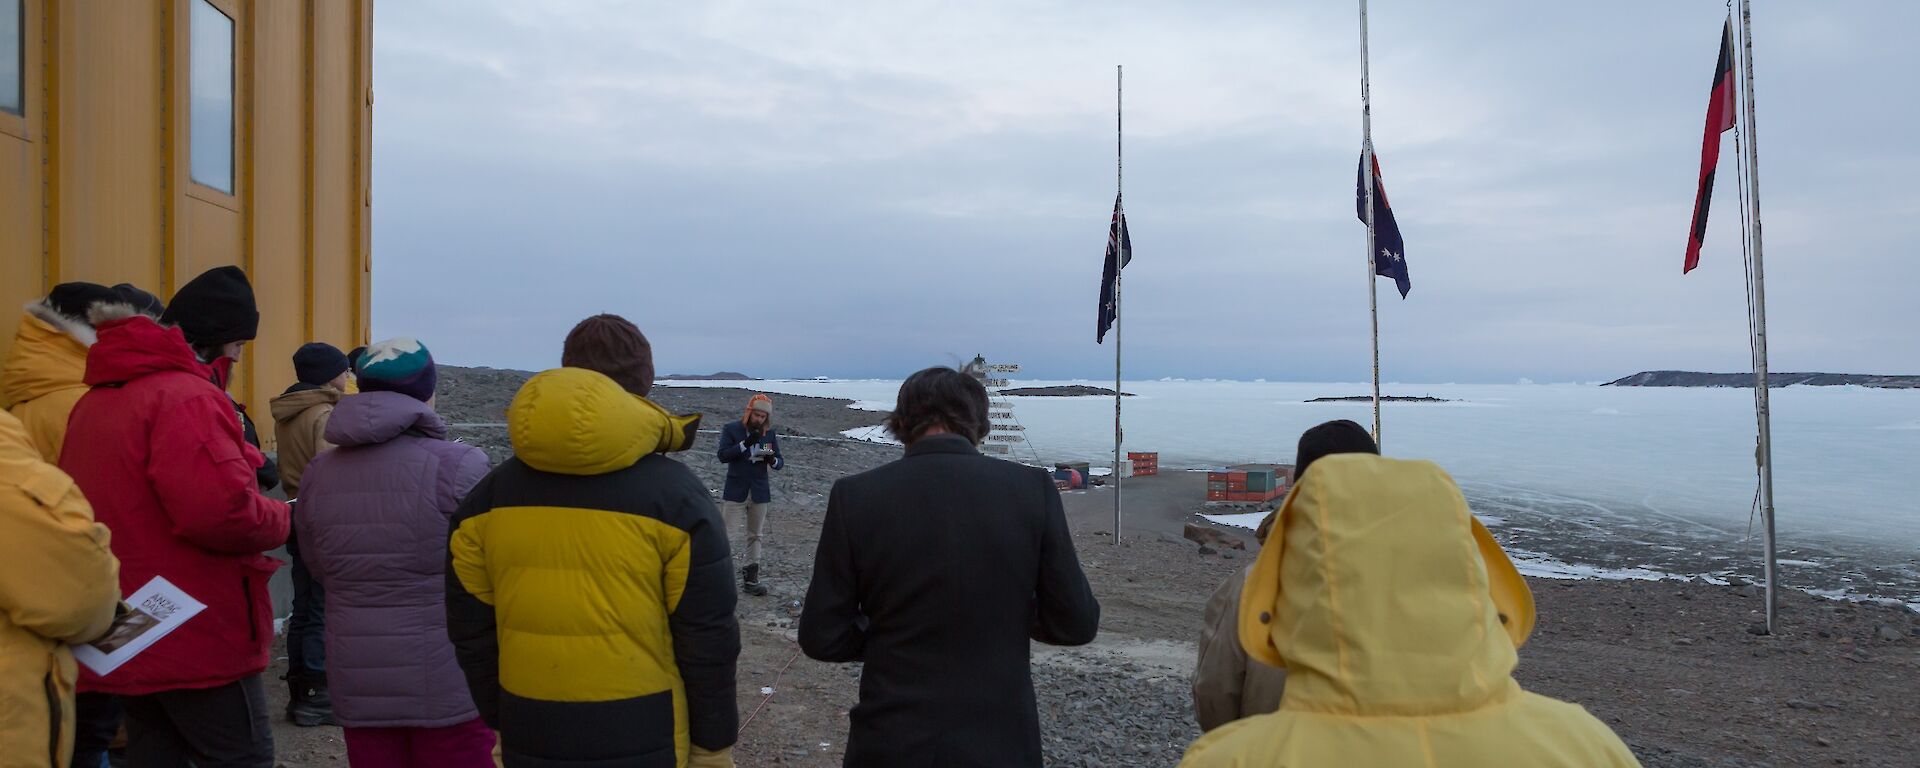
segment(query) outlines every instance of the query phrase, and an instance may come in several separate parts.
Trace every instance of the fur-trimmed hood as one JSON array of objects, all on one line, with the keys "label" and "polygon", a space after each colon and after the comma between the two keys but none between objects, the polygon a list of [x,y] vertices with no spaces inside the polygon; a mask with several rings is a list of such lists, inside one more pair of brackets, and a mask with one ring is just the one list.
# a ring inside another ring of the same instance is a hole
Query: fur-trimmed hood
[{"label": "fur-trimmed hood", "polygon": [[97,340],[97,335],[91,322],[87,319],[64,314],[58,310],[45,298],[26,303],[24,311],[30,316],[40,320],[48,325],[72,338],[84,347],[91,347]]},{"label": "fur-trimmed hood", "polygon": [[143,312],[133,304],[125,302],[101,302],[90,306],[87,320],[96,328],[112,321],[125,319],[137,316],[145,316],[153,319],[164,328],[172,326],[160,322],[158,317],[150,313]]},{"label": "fur-trimmed hood", "polygon": [[88,350],[98,339],[94,328],[85,320],[60,313],[42,298],[24,305],[24,314],[4,363],[0,368],[0,406],[8,409],[66,389],[86,389],[82,382]]}]

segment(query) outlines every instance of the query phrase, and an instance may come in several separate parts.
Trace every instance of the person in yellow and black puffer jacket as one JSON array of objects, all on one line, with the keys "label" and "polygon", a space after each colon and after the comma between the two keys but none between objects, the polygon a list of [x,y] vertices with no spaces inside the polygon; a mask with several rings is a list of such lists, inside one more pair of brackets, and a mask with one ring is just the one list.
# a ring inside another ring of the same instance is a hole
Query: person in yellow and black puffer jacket
[{"label": "person in yellow and black puffer jacket", "polygon": [[499,732],[506,767],[627,766],[646,768],[729,766],[738,723],[734,669],[740,649],[732,566],[724,527],[704,485],[684,465],[661,454],[688,448],[699,417],[677,417],[592,369],[560,368],[536,375],[519,390],[507,413],[515,457],[498,466],[471,491],[451,521],[447,627],[480,715]]}]

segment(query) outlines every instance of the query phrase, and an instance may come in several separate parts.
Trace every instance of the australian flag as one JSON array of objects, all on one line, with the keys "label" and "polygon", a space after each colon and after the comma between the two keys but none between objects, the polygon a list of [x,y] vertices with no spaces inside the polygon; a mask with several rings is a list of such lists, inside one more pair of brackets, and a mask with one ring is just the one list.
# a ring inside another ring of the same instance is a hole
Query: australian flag
[{"label": "australian flag", "polygon": [[[1393,278],[1403,299],[1410,292],[1410,279],[1404,253],[1404,243],[1386,195],[1376,154],[1373,159],[1372,180],[1374,184],[1375,268],[1378,276]],[[1356,209],[1359,219],[1364,223],[1367,219],[1366,205],[1367,195],[1366,185],[1368,177],[1364,169],[1365,155],[1363,151],[1362,165],[1356,175]]]},{"label": "australian flag", "polygon": [[1117,194],[1110,225],[1098,305],[1097,343],[1104,343],[1104,336],[1116,321],[1119,309],[1119,283],[1120,271],[1131,261],[1131,244],[1120,194]]}]

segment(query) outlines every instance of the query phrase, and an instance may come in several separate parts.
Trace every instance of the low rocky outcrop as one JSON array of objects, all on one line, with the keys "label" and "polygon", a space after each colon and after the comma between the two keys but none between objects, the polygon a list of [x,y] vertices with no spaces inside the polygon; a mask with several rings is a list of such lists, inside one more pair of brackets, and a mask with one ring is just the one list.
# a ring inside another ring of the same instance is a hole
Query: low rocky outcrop
[{"label": "low rocky outcrop", "polygon": [[[1642,372],[1609,382],[1602,386],[1643,387],[1718,387],[1751,388],[1755,385],[1753,373],[1710,373],[1668,370]],[[1817,373],[1769,372],[1768,383],[1770,389],[1797,385],[1814,386],[1857,386],[1894,389],[1920,389],[1920,376]]]}]

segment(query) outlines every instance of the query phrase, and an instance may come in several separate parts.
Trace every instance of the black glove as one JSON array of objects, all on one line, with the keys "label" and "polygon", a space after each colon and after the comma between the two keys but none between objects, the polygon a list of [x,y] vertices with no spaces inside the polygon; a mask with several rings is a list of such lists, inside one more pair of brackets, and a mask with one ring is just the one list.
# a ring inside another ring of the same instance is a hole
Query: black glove
[{"label": "black glove", "polygon": [[759,443],[763,438],[764,434],[762,430],[758,429],[750,429],[747,434],[746,438],[744,442],[750,447]]}]

